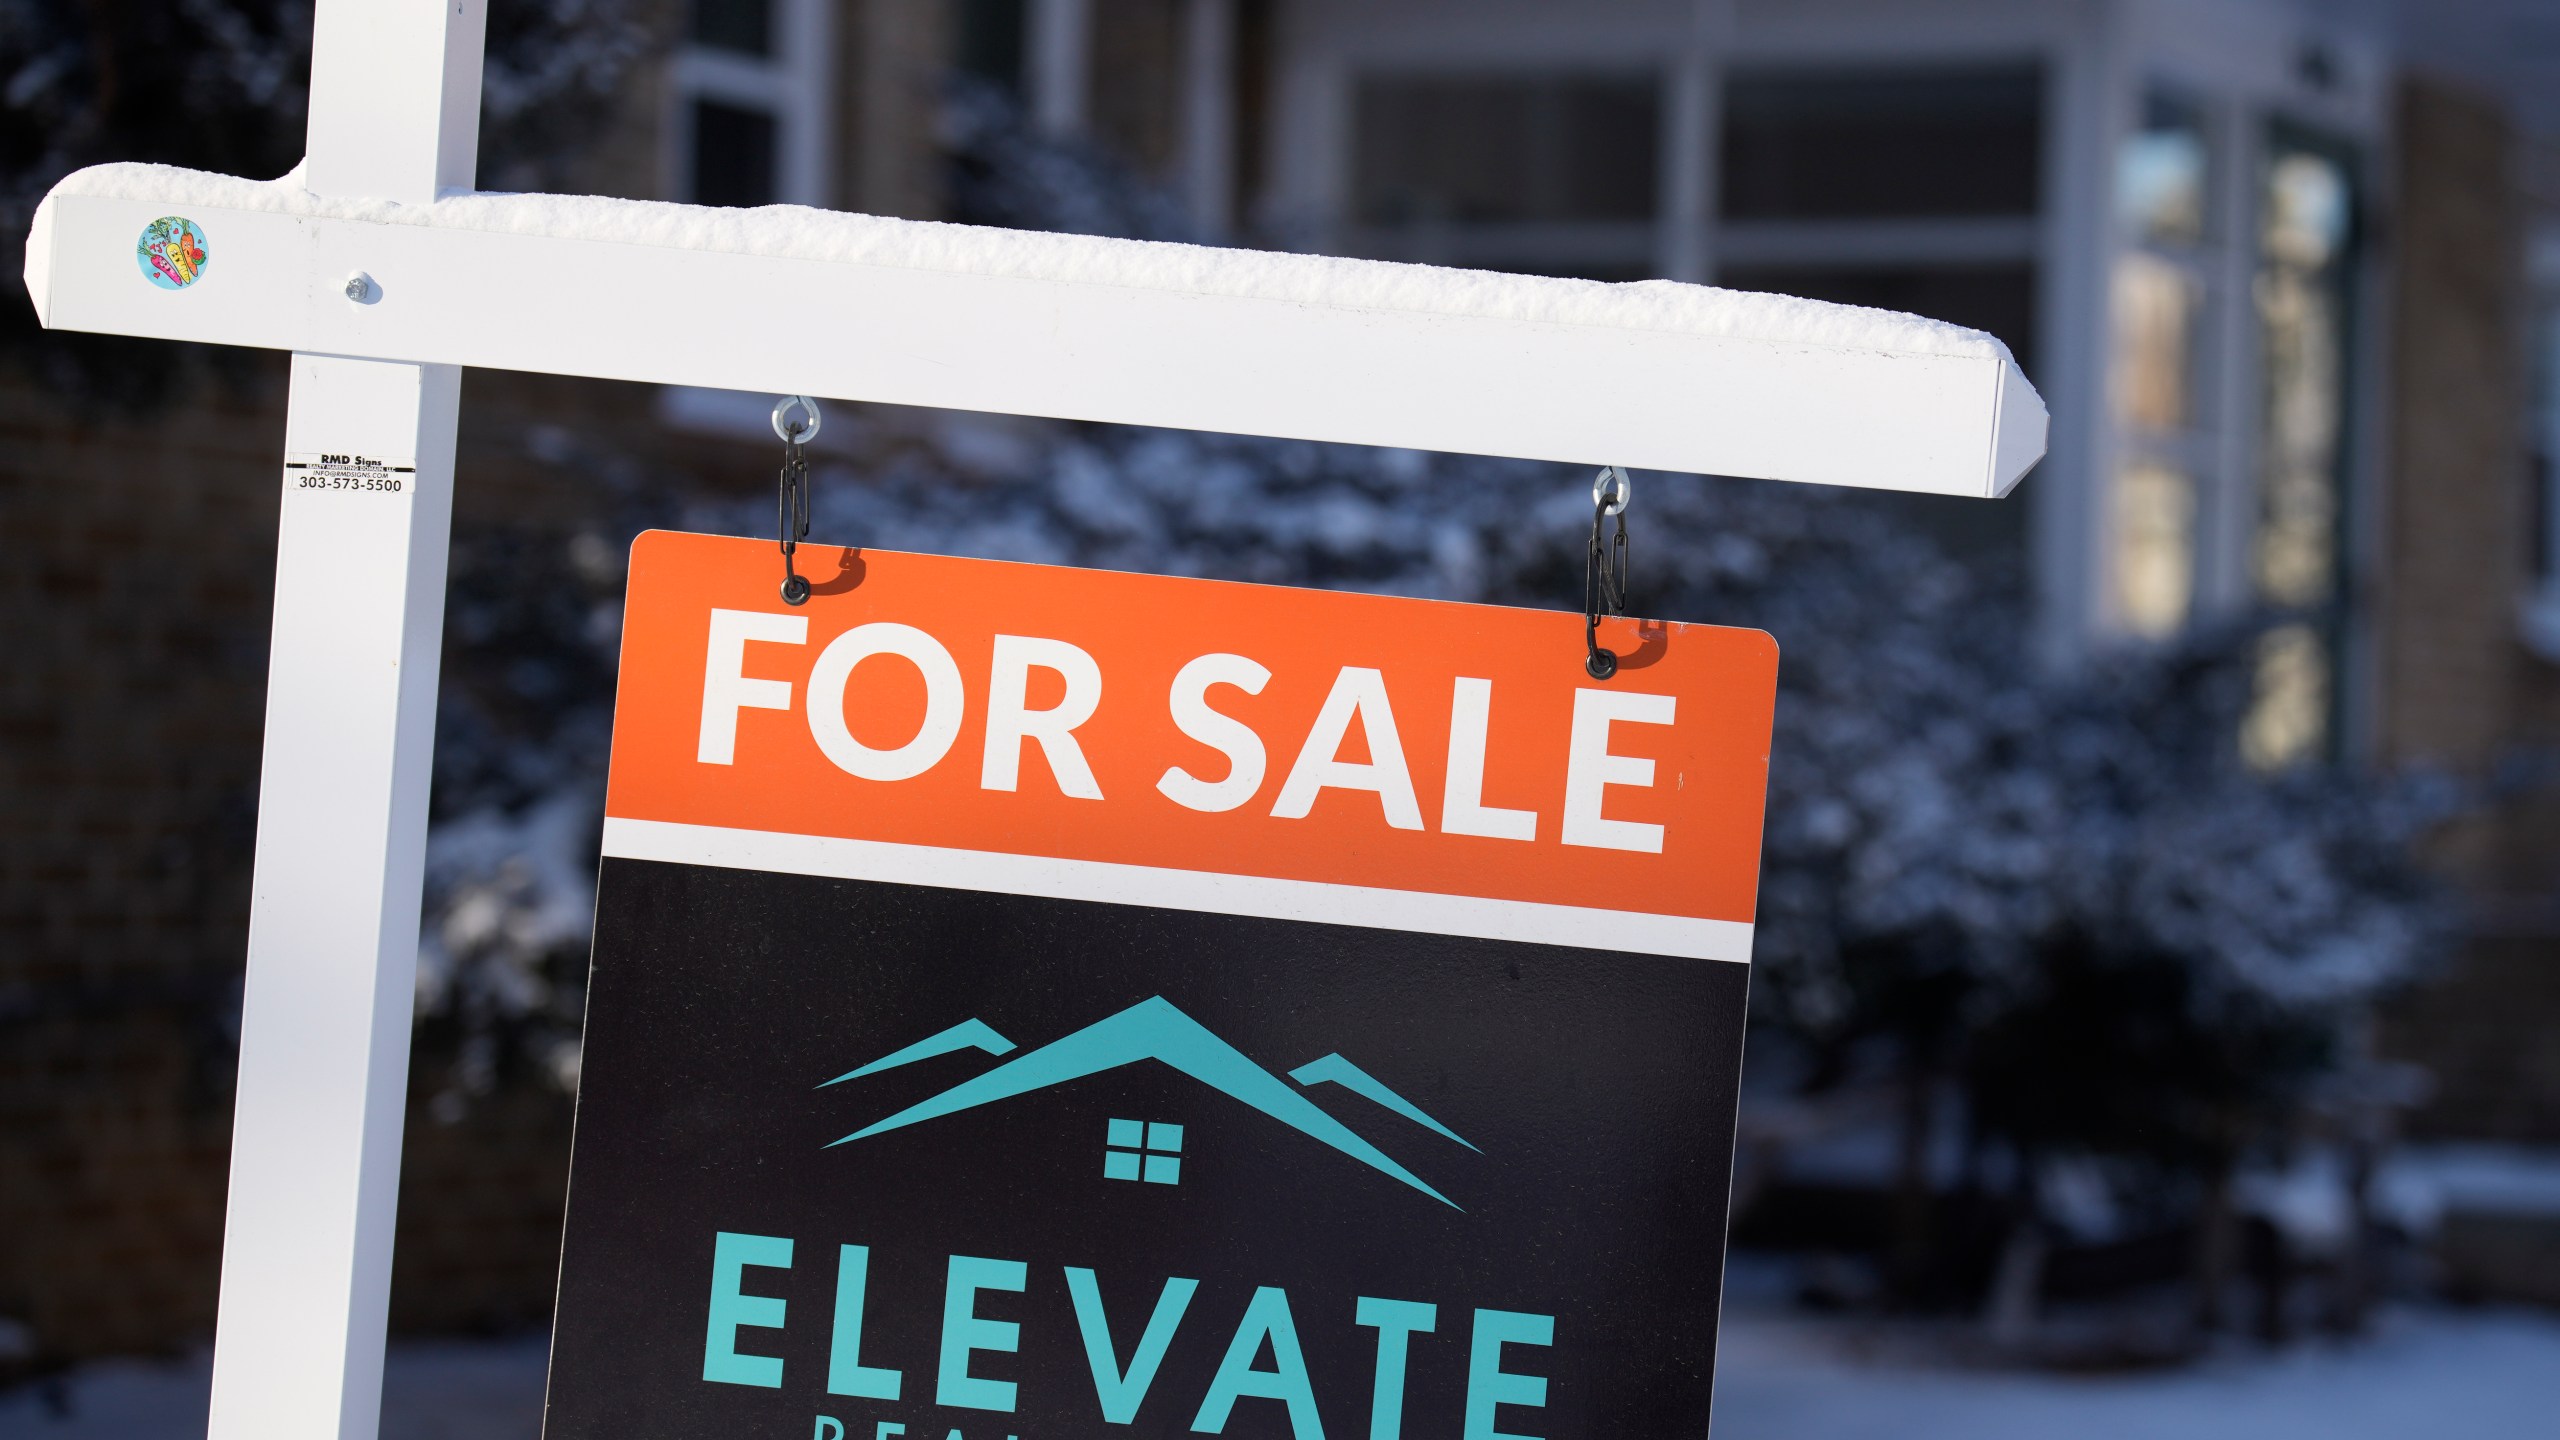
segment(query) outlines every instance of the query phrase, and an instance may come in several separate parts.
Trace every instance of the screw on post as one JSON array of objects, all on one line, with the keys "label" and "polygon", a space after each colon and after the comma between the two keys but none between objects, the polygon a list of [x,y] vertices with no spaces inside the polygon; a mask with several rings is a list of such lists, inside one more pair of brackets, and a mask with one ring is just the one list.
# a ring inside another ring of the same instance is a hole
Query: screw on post
[{"label": "screw on post", "polygon": [[[817,435],[823,421],[816,401],[808,396],[784,396],[773,408],[771,424],[785,445],[778,485],[778,542],[786,575],[780,589],[781,599],[794,607],[805,603],[811,592],[809,581],[795,572],[794,557],[798,541],[806,537],[809,527],[809,468],[802,446]],[[795,407],[803,413],[805,424],[787,418]]]},{"label": "screw on post", "polygon": [[[1586,642],[1586,671],[1593,679],[1607,681],[1617,673],[1619,662],[1616,653],[1597,644],[1597,622],[1602,615],[1624,615],[1627,601],[1627,531],[1625,512],[1632,498],[1631,479],[1623,466],[1604,467],[1593,482],[1593,515],[1587,551],[1584,599]],[[1604,544],[1603,521],[1613,515],[1616,519],[1614,538]]]}]

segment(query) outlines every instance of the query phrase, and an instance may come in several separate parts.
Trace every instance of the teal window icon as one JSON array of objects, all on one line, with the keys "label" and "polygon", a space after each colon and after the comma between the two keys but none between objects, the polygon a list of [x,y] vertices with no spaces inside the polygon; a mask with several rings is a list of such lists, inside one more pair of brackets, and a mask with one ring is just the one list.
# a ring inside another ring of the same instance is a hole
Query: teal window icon
[{"label": "teal window icon", "polygon": [[1113,1118],[1108,1123],[1104,1178],[1108,1179],[1170,1185],[1179,1183],[1183,1126]]}]

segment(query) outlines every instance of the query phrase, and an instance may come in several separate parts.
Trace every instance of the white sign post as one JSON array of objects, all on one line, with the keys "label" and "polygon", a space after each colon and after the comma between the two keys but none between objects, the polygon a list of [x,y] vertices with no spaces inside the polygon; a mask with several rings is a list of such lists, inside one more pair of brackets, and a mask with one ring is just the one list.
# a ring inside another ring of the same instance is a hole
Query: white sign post
[{"label": "white sign post", "polygon": [[[260,183],[145,166],[105,166],[67,178],[40,208],[28,245],[27,286],[47,326],[294,351],[248,972],[211,1418],[213,1440],[370,1440],[377,1427],[407,1064],[461,365],[1984,497],[2004,494],[2044,452],[2045,409],[1996,341],[1905,317],[1666,285],[1619,287],[780,211],[473,195],[485,0],[318,0],[307,160],[297,180]],[[159,279],[136,263],[136,237],[171,216],[202,249]]]},{"label": "white sign post", "polygon": [[[252,911],[210,1420],[215,1440],[370,1440],[377,1428],[401,1152],[461,374],[456,366],[296,353],[286,427],[287,456],[360,455],[408,472],[397,492],[303,488],[288,469],[282,496]],[[470,186],[475,171],[484,0],[360,5],[338,0],[317,12],[305,181],[318,193],[430,202],[440,189]]]}]

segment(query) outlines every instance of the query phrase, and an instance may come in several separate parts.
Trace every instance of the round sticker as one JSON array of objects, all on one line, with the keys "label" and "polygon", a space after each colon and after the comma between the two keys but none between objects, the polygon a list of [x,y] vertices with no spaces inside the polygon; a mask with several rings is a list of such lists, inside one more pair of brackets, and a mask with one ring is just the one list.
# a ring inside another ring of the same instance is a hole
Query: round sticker
[{"label": "round sticker", "polygon": [[154,221],[144,230],[137,244],[137,259],[144,276],[160,288],[175,290],[186,288],[201,279],[209,259],[204,233],[193,221],[171,215]]}]

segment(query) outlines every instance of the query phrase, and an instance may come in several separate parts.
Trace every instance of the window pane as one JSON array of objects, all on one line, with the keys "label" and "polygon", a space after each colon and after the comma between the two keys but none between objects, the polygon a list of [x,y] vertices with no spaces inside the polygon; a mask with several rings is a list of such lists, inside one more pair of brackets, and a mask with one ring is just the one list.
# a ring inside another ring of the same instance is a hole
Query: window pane
[{"label": "window pane", "polygon": [[774,203],[776,196],[777,123],[772,114],[710,100],[697,100],[693,106],[692,196],[695,203],[716,206],[758,206]]},{"label": "window pane", "polygon": [[2191,245],[2206,237],[2210,190],[2210,150],[2201,106],[2180,97],[2155,93],[2147,98],[2143,122],[2126,140],[2118,161],[2117,196],[2119,212],[2133,238],[2144,243]]},{"label": "window pane", "polygon": [[2259,262],[2254,287],[2261,356],[2260,501],[2254,564],[2259,595],[2271,604],[2323,613],[2270,634],[2260,655],[2256,696],[2243,733],[2244,748],[2255,764],[2280,765],[2318,755],[2332,740],[2336,646],[2342,633],[2344,489],[2347,471],[2347,415],[2355,251],[2353,175],[2344,149],[2277,126],[2271,131],[2260,199]]},{"label": "window pane", "polygon": [[1722,154],[1722,215],[1729,220],[2032,215],[2038,208],[2041,90],[2037,73],[2027,68],[1910,72],[1737,74],[1727,82]]},{"label": "window pane", "polygon": [[760,56],[772,54],[772,0],[693,0],[689,36],[696,45]]},{"label": "window pane", "polygon": [[1355,215],[1368,225],[1650,220],[1656,207],[1659,106],[1657,87],[1649,77],[1377,77],[1361,80],[1355,98]]},{"label": "window pane", "polygon": [[2309,624],[2292,624],[2269,631],[2259,643],[2252,706],[2244,721],[2240,741],[2243,758],[2260,769],[2277,769],[2318,755],[2327,743],[2331,680],[2330,652],[2319,633]]},{"label": "window pane", "polygon": [[990,81],[1010,93],[1019,95],[1023,82],[1025,47],[1025,0],[962,0],[959,10],[956,64],[965,73]]},{"label": "window pane", "polygon": [[2125,425],[2156,431],[2177,431],[2192,425],[2201,287],[2189,273],[2155,255],[2137,251],[2123,254],[2116,263],[2112,286],[2113,358],[2110,379],[2114,412]]},{"label": "window pane", "polygon": [[2280,151],[2269,168],[2263,247],[2270,262],[2312,272],[2328,267],[2341,255],[2348,237],[2349,181],[2343,164],[2336,156],[2303,150]]},{"label": "window pane", "polygon": [[2347,173],[2337,157],[2281,147],[2272,161],[2266,184],[2261,264],[2255,288],[2264,372],[2261,426],[2261,516],[2255,560],[2262,597],[2281,606],[2312,607],[2328,604],[2336,595],[2348,368]]},{"label": "window pane", "polygon": [[2123,632],[2154,639],[2173,635],[2185,625],[2192,605],[2194,581],[2196,486],[2188,474],[2156,462],[2134,461],[2116,474],[2109,537],[2113,620]]}]

